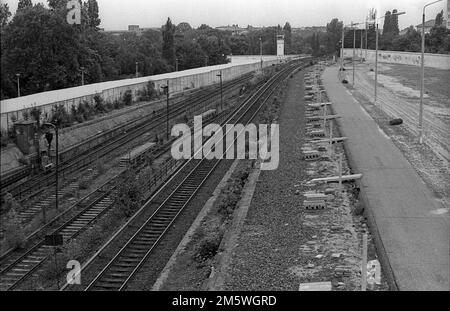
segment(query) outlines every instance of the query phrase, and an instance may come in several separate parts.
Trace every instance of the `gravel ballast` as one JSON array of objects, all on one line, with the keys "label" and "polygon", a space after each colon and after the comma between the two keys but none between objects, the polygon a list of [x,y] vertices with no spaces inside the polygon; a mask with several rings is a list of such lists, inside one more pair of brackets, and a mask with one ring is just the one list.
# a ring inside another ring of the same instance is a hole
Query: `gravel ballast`
[{"label": "gravel ballast", "polygon": [[[280,164],[277,170],[261,172],[254,196],[231,262],[230,273],[225,283],[224,290],[298,290],[300,283],[331,281],[334,290],[360,290],[361,241],[362,233],[368,233],[362,216],[353,216],[352,212],[355,208],[349,192],[352,185],[345,185],[344,193],[340,199],[335,198],[328,202],[326,210],[314,211],[304,211],[301,193],[307,190],[318,190],[319,188],[305,188],[304,182],[313,178],[336,175],[336,164],[331,161],[306,162],[302,160],[301,146],[306,142],[305,131],[305,112],[303,79],[305,74],[301,72],[290,79],[280,116]],[[369,260],[377,258],[369,235]],[[344,174],[350,172],[344,158]],[[342,147],[334,147],[338,151],[343,152]]]}]

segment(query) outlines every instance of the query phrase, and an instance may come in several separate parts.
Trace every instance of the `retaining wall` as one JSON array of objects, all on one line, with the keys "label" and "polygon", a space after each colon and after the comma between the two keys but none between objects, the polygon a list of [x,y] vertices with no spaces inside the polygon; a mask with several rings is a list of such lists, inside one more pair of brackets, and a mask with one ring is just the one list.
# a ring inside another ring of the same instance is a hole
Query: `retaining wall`
[{"label": "retaining wall", "polygon": [[[80,102],[86,101],[90,103],[94,103],[94,96],[98,94],[106,101],[114,102],[114,100],[120,99],[126,91],[131,90],[133,95],[134,101],[138,96],[140,91],[146,87],[149,81],[154,82],[156,91],[160,92],[162,87],[169,81],[169,88],[170,94],[175,94],[187,89],[191,89],[198,88],[218,83],[221,79],[216,75],[222,72],[222,78],[224,82],[234,79],[247,73],[255,71],[260,69],[261,65],[259,61],[249,60],[249,61],[237,64],[228,64],[204,67],[158,75],[98,83],[77,87],[39,93],[21,97],[4,100],[0,102],[0,128],[4,130],[12,126],[12,118],[19,120],[23,119],[23,115],[24,111],[30,111],[32,107],[40,107],[42,111],[42,116],[46,115],[51,116],[53,105],[63,105],[69,113],[72,105],[77,107]],[[270,57],[266,57],[263,62],[263,67],[273,66],[281,61],[275,56]],[[286,61],[299,56],[286,56]]]},{"label": "retaining wall", "polygon": [[[420,66],[421,64],[421,53],[406,52],[388,51],[378,51],[378,61],[382,63],[402,64]],[[425,53],[425,66],[428,67],[446,70],[450,70],[450,55],[442,54],[435,54]],[[355,56],[359,58],[360,57],[366,58],[368,61],[373,62],[375,61],[375,50],[367,50],[367,59],[366,57],[366,51],[363,49],[355,49]],[[344,57],[353,57],[353,49],[346,48],[344,51]]]}]

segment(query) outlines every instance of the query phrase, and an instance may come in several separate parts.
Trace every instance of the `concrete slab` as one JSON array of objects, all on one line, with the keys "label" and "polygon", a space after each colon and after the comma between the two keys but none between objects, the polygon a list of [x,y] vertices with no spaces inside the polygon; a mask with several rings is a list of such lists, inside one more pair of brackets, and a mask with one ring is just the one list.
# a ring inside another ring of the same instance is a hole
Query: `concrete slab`
[{"label": "concrete slab", "polygon": [[390,275],[391,285],[400,290],[450,290],[450,221],[449,213],[433,213],[443,207],[400,151],[337,79],[338,67],[332,67],[325,70],[323,77],[328,96],[333,103],[334,112],[342,116],[338,123],[341,133],[349,138],[345,143],[347,154],[354,172],[362,173],[363,177],[360,184],[361,192],[360,196],[365,204],[366,210],[382,261],[383,269]]}]

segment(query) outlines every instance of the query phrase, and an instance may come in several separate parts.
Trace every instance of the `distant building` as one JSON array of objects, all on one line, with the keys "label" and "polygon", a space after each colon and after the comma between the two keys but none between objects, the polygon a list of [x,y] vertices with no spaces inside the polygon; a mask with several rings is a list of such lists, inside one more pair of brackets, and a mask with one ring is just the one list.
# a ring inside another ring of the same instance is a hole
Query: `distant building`
[{"label": "distant building", "polygon": [[[430,32],[431,28],[435,26],[435,20],[433,19],[425,22],[425,28],[424,26],[425,34],[431,33]],[[416,25],[417,32],[418,30],[421,34],[422,32],[422,23],[418,25]]]},{"label": "distant building", "polygon": [[119,35],[127,33],[135,33],[138,35],[136,36],[141,36],[144,31],[149,30],[154,30],[158,31],[161,29],[156,27],[144,28],[140,28],[140,26],[138,25],[128,25],[128,30],[110,30],[106,31],[103,29],[104,32],[109,34],[118,36]]},{"label": "distant building", "polygon": [[399,36],[400,34],[401,36],[406,34],[408,31],[410,27],[414,27],[415,26],[412,26],[408,27],[404,29],[399,32]]},{"label": "distant building", "polygon": [[[249,32],[251,26],[250,26],[246,28],[242,28],[240,27],[236,24],[237,25],[233,25],[221,26],[214,28],[220,31],[227,31],[231,32],[233,36],[238,35],[245,34]],[[253,26],[251,30],[254,30]]]}]

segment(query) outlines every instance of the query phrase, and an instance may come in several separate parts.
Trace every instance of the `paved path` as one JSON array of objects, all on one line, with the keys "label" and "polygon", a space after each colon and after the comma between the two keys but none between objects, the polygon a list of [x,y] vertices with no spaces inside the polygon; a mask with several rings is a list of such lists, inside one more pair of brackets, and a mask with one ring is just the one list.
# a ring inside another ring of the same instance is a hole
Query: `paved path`
[{"label": "paved path", "polygon": [[366,210],[369,220],[374,227],[378,248],[383,260],[383,267],[390,271],[396,286],[400,290],[450,290],[450,225],[448,209],[445,213],[439,213],[443,207],[436,199],[410,164],[392,142],[379,128],[375,122],[337,79],[338,67],[328,67],[324,73],[323,78],[328,95],[333,104],[334,112],[342,116],[338,123],[343,136],[347,136],[346,148],[351,162],[353,172],[362,173],[361,188],[362,199],[366,204]]}]

